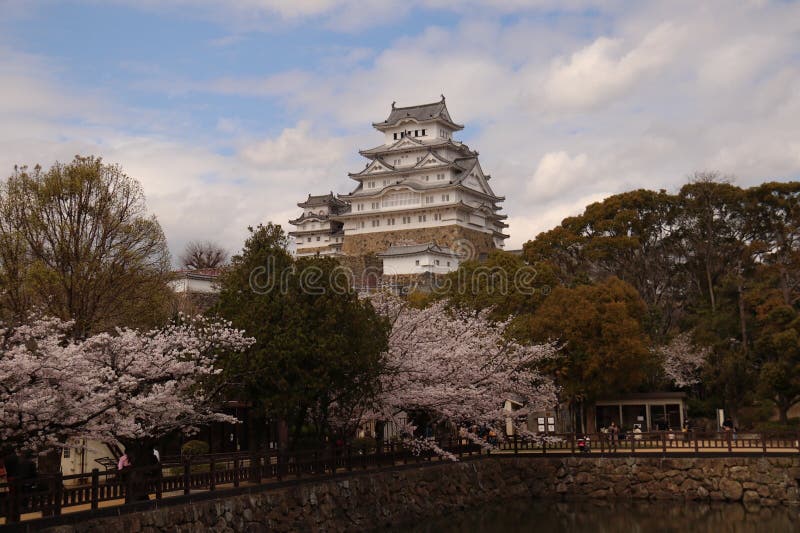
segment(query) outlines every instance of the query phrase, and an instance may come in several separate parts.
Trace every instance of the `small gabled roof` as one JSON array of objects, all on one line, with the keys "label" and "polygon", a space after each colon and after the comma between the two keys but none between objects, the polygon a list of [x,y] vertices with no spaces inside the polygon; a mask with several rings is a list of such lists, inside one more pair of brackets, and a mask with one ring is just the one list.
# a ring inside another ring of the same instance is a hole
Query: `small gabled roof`
[{"label": "small gabled roof", "polygon": [[303,222],[307,220],[311,220],[324,221],[328,220],[329,215],[321,215],[313,213],[309,214],[304,213],[299,217],[288,222],[293,225],[298,225]]},{"label": "small gabled roof", "polygon": [[331,192],[324,195],[313,195],[309,194],[307,200],[296,205],[302,208],[324,206],[342,206],[345,204]]},{"label": "small gabled roof", "polygon": [[173,272],[180,278],[199,279],[215,279],[219,277],[222,272],[222,268],[208,268],[204,269],[180,269]]},{"label": "small gabled roof", "polygon": [[[429,147],[435,149],[449,147],[461,152],[476,155],[476,152],[472,151],[467,145],[459,141],[455,141],[452,139],[443,139],[439,138],[429,141],[421,141],[412,137],[405,137],[404,139],[400,139],[389,145],[380,145],[372,148],[358,151],[363,157],[373,158],[392,153],[399,153],[407,151],[414,151],[423,148]],[[401,142],[411,140],[411,146],[400,146]]]},{"label": "small gabled roof", "polygon": [[429,149],[427,153],[412,167],[411,166],[411,170],[416,170],[422,168],[430,158],[438,161],[444,165],[450,165],[454,163],[454,162],[447,159],[440,155],[436,152],[431,149]]},{"label": "small gabled roof", "polygon": [[455,253],[448,248],[439,246],[433,242],[429,242],[424,244],[404,245],[392,245],[386,251],[376,254],[379,257],[392,257],[414,255],[422,253],[430,253],[443,256],[452,257],[457,257]]},{"label": "small gabled roof", "polygon": [[462,130],[463,126],[452,121],[445,103],[445,98],[442,94],[441,100],[437,102],[433,103],[404,107],[397,107],[393,101],[391,111],[387,119],[383,122],[373,123],[373,127],[379,130],[387,129],[396,125],[402,120],[409,119],[419,122],[428,122],[434,120],[440,120],[444,122],[453,130]]}]

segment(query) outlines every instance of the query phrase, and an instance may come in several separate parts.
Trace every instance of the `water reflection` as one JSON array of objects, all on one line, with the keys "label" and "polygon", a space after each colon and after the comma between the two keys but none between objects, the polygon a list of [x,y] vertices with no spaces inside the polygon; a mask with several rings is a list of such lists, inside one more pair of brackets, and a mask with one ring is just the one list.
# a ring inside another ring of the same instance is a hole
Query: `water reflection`
[{"label": "water reflection", "polygon": [[756,508],[748,510],[740,504],[710,504],[675,501],[643,502],[635,501],[574,501],[568,502],[536,500],[528,502],[515,502],[453,513],[412,526],[404,527],[397,530],[408,533],[489,532],[570,532],[603,533],[619,532],[634,533],[673,532],[690,533],[789,532],[800,531],[800,509],[794,507]]}]

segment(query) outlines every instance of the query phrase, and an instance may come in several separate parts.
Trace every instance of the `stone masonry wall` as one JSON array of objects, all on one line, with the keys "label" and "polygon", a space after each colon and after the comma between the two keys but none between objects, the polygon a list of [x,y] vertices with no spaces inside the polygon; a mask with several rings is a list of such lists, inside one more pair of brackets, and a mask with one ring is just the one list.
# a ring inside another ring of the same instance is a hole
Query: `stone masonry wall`
[{"label": "stone masonry wall", "polygon": [[744,506],[798,504],[798,479],[800,475],[800,457],[684,458],[627,457],[613,458],[539,458],[505,456],[451,463],[437,463],[405,469],[365,473],[344,478],[314,481],[264,490],[254,489],[248,493],[216,499],[196,501],[107,518],[97,518],[46,530],[59,533],[115,531],[280,531],[303,530],[339,531],[375,529],[493,502],[534,497],[651,499],[743,502]]},{"label": "stone masonry wall", "polygon": [[490,234],[455,225],[441,227],[408,229],[402,229],[372,233],[345,235],[342,250],[345,255],[360,256],[379,253],[384,251],[394,244],[405,243],[423,244],[429,242],[434,242],[441,246],[445,246],[457,251],[474,251],[474,256],[470,259],[477,259],[480,254],[487,253],[495,248],[492,237]]}]

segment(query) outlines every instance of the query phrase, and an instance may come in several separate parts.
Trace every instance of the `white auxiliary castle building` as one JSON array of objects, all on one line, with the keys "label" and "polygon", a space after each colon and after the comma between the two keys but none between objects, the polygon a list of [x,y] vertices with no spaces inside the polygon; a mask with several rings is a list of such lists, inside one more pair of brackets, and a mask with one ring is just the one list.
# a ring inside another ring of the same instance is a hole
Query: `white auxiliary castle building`
[{"label": "white auxiliary castle building", "polygon": [[452,136],[464,127],[451,119],[443,96],[439,102],[407,107],[396,107],[394,103],[386,120],[372,124],[383,136],[383,144],[358,152],[368,160],[363,170],[348,174],[357,184],[350,194],[315,196],[298,205],[304,209],[303,215],[291,222],[297,229],[289,234],[295,238],[297,255],[314,254],[356,256],[374,255],[383,259],[386,274],[445,273],[456,269],[464,251],[477,258],[493,249],[503,247],[506,216],[500,213],[503,197],[496,195],[489,184],[490,176],[483,171],[478,159],[478,153]]}]

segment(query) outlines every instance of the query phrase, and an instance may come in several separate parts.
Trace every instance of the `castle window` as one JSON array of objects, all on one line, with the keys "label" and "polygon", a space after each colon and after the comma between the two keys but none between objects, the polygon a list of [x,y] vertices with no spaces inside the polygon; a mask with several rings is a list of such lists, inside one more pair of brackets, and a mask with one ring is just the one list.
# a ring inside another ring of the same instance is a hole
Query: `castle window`
[{"label": "castle window", "polygon": [[382,207],[390,207],[410,205],[418,205],[420,202],[419,195],[412,192],[397,192],[384,196],[382,199]]},{"label": "castle window", "polygon": [[441,200],[444,202],[449,201],[450,199],[449,194],[444,194],[441,196]]},{"label": "castle window", "polygon": [[435,265],[438,266],[440,265],[440,261],[438,260],[439,259],[435,260]]},{"label": "castle window", "polygon": [[380,225],[380,221],[379,219],[377,220],[372,220],[372,227],[379,227]]},{"label": "castle window", "polygon": [[360,228],[364,228],[365,227],[365,223],[366,222],[362,221],[360,223]]},{"label": "castle window", "polygon": [[421,222],[425,222],[426,220],[426,215],[421,215],[419,216],[418,217],[418,221]]},{"label": "castle window", "polygon": [[387,221],[387,225],[395,225],[395,219],[393,218],[388,218]]},{"label": "castle window", "polygon": [[415,265],[418,266],[419,266],[420,262],[419,264],[419,260],[415,260]]},{"label": "castle window", "polygon": [[405,137],[405,132],[402,132],[400,133],[401,139]]},{"label": "castle window", "polygon": [[426,134],[426,129],[422,129],[421,131],[422,136],[425,136]]},{"label": "castle window", "polygon": [[447,266],[449,267],[451,266],[451,262],[449,261],[447,261]]},{"label": "castle window", "polygon": [[441,220],[441,214],[439,213],[435,213],[434,216],[434,220]]},{"label": "castle window", "polygon": [[371,207],[374,211],[375,210],[379,209],[380,205],[379,202],[372,202]]},{"label": "castle window", "polygon": [[409,216],[404,216],[402,219],[402,223],[405,224],[407,224],[411,222],[411,217]]},{"label": "castle window", "polygon": [[309,236],[307,239],[307,242],[311,242],[312,240],[311,236],[310,238]]},{"label": "castle window", "polygon": [[437,174],[437,180],[444,180],[445,174],[443,173],[439,173],[441,174]]},{"label": "castle window", "polygon": [[419,135],[419,130],[414,130],[414,137],[418,137]]},{"label": "castle window", "polygon": [[426,196],[426,200],[425,203],[428,204],[433,203],[434,201],[434,197],[430,195],[428,196]]},{"label": "castle window", "polygon": [[398,136],[397,132],[395,132],[393,136],[395,141],[396,139],[397,141]]},{"label": "castle window", "polygon": [[317,236],[316,239],[317,242],[321,241],[320,240],[320,236]]}]

